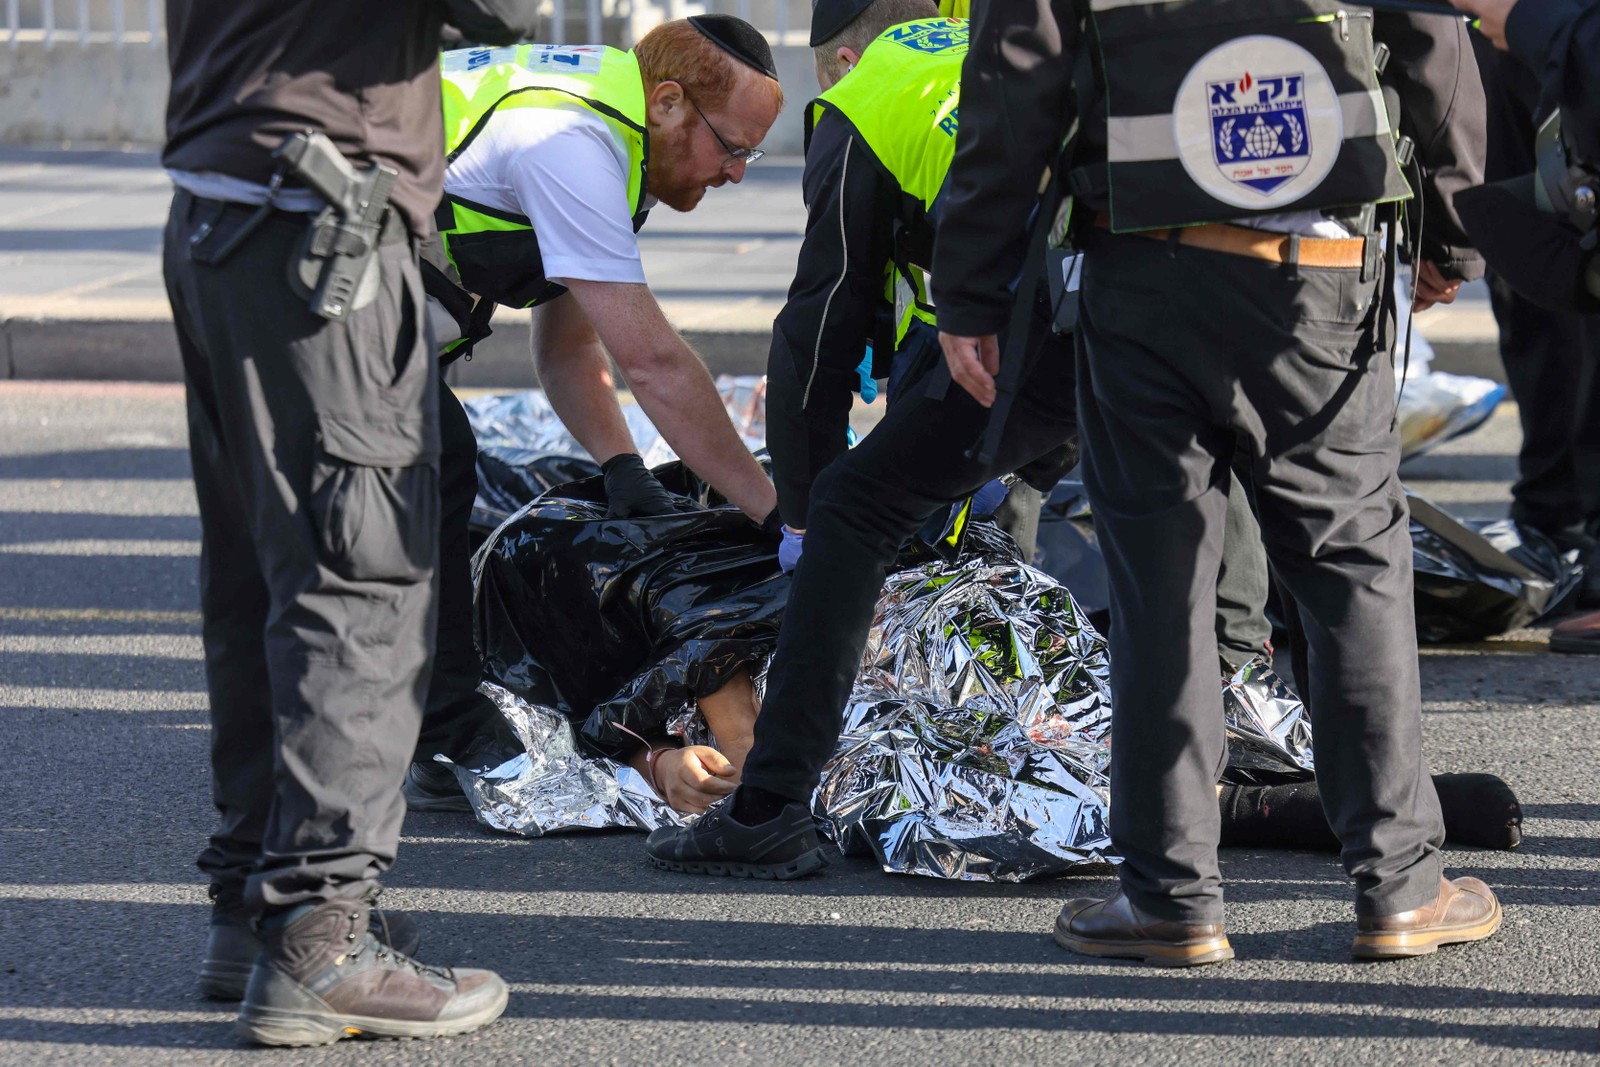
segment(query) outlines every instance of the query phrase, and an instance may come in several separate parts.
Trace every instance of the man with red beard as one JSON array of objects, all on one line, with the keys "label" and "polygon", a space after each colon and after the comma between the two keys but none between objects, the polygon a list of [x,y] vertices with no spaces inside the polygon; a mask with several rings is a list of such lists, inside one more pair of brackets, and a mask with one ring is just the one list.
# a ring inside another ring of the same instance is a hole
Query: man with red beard
[{"label": "man with red beard", "polygon": [[[656,202],[684,213],[696,207],[708,189],[741,180],[783,103],[767,40],[749,24],[732,16],[706,15],[668,22],[647,33],[630,53],[600,46],[522,46],[451,51],[442,58],[447,164],[445,194],[434,219],[440,234],[423,266],[436,342],[446,364],[484,337],[493,307],[539,308],[532,347],[539,378],[554,410],[603,470],[610,516],[627,517],[670,512],[682,507],[645,468],[617,401],[608,352],[645,413],[686,464],[756,522],[778,529],[773,486],[732,426],[704,364],[668,322],[646,283],[635,234]],[[432,759],[434,752],[476,766],[509,753],[497,709],[476,690],[481,665],[472,638],[468,519],[476,492],[475,443],[460,401],[441,387],[441,585],[436,657],[421,737],[404,792],[413,810],[470,810],[453,774]]]}]

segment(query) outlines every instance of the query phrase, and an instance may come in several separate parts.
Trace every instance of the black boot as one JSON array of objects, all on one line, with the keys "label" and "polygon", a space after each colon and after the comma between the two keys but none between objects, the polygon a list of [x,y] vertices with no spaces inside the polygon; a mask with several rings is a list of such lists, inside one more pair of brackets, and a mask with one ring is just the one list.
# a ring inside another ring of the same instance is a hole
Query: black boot
[{"label": "black boot", "polygon": [[[408,810],[426,812],[473,812],[471,799],[464,793],[455,771],[448,766],[430,758],[414,760],[402,785],[402,791]],[[459,755],[447,752],[455,763],[475,771],[489,770],[525,752],[523,745],[495,708],[496,721],[471,741]]]},{"label": "black boot", "polygon": [[[253,918],[244,905],[241,891],[214,884],[209,888],[213,903],[206,950],[198,982],[198,991],[204,998],[235,1002],[243,999],[253,966],[264,945],[254,926]],[[395,911],[381,912],[375,907],[371,909],[370,931],[383,943],[406,955],[413,955],[421,944],[420,928],[404,913]]]},{"label": "black boot", "polygon": [[645,843],[651,864],[664,870],[734,877],[788,880],[812,873],[826,866],[812,816],[805,805],[790,800],[772,817],[750,825],[736,820],[733,815],[742,788],[714,805],[691,825],[684,827],[663,827],[652,832]]},{"label": "black boot", "polygon": [[508,987],[491,971],[427,967],[391,949],[370,934],[370,906],[361,900],[335,900],[299,906],[261,921],[264,948],[253,970],[235,1029],[240,1036],[260,1044],[283,1046],[325,1045],[347,1037],[419,1038],[467,1033],[497,1019],[507,1005]]},{"label": "black boot", "polygon": [[411,764],[402,786],[402,792],[408,810],[424,812],[469,812],[473,810],[470,800],[464,792],[455,772],[446,765],[435,761],[416,761]]}]

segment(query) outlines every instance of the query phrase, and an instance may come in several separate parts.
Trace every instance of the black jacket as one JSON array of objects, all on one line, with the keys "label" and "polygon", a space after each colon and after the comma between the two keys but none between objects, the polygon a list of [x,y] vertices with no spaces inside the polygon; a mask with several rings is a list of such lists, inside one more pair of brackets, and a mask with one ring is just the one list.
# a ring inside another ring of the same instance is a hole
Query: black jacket
[{"label": "black jacket", "polygon": [[1510,50],[1539,77],[1544,107],[1563,109],[1563,130],[1580,157],[1591,163],[1600,163],[1600,0],[1522,0],[1513,8],[1505,29]]},{"label": "black jacket", "polygon": [[847,448],[846,428],[865,348],[879,330],[879,317],[884,307],[885,268],[892,258],[899,186],[843,116],[829,108],[819,119],[808,143],[803,184],[809,220],[786,304],[776,318],[768,363],[767,432],[780,513],[790,526],[804,527],[813,478]]},{"label": "black jacket", "polygon": [[170,0],[166,4],[171,84],[163,165],[184,171],[212,171],[265,185],[275,168],[270,155],[286,135],[309,127],[324,131],[348,157],[362,164],[380,160],[400,171],[391,197],[418,234],[432,230],[431,215],[442,194],[443,154],[442,98],[438,65],[441,27],[449,22],[471,39],[506,44],[534,31],[537,5],[529,0]]},{"label": "black jacket", "polygon": [[[989,0],[976,6],[970,48],[962,73],[962,120],[936,244],[932,291],[943,331],[966,336],[996,334],[1004,325],[1011,301],[1010,284],[1018,274],[1037,184],[1069,125],[1075,57],[1079,54],[1079,15],[1076,0]],[[1401,129],[1413,138],[1424,171],[1422,255],[1456,277],[1480,277],[1484,266],[1462,230],[1451,200],[1456,192],[1481,183],[1484,130],[1483,92],[1463,21],[1431,15],[1378,14],[1374,26],[1375,37],[1392,50],[1383,81],[1400,94]],[[1096,133],[1092,113],[1085,120],[1089,150],[1093,152]]]}]

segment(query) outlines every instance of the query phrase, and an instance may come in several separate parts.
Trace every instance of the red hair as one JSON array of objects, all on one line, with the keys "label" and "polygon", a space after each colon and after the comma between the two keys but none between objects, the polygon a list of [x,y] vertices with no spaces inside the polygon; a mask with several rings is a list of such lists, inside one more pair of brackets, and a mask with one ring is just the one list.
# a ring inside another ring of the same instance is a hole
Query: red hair
[{"label": "red hair", "polygon": [[[648,32],[632,49],[638,61],[647,95],[663,82],[672,81],[682,86],[688,96],[704,110],[718,110],[725,106],[735,91],[741,69],[749,69],[714,43],[684,18],[661,23]],[[776,108],[781,109],[783,102],[782,89],[776,80],[761,75],[760,81],[769,91]]]}]

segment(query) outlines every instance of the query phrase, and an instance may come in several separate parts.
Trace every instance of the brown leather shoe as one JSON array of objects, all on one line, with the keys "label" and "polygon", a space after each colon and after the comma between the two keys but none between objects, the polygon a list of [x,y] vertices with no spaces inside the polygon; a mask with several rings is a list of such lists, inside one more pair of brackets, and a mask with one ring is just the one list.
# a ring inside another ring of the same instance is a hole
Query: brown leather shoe
[{"label": "brown leather shoe", "polygon": [[1492,936],[1501,926],[1502,912],[1498,899],[1485,883],[1471,876],[1452,880],[1442,877],[1438,897],[1423,907],[1391,915],[1358,917],[1352,952],[1355,957],[1367,959],[1387,959],[1433,954],[1440,945],[1478,941]]},{"label": "brown leather shoe", "polygon": [[1158,966],[1181,967],[1214,963],[1232,959],[1234,955],[1222,923],[1192,924],[1147,919],[1139,915],[1120,889],[1112,897],[1102,900],[1081,898],[1068,901],[1055,922],[1054,940],[1060,945],[1073,952],[1096,957],[1131,958]]}]

